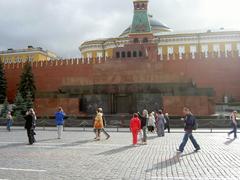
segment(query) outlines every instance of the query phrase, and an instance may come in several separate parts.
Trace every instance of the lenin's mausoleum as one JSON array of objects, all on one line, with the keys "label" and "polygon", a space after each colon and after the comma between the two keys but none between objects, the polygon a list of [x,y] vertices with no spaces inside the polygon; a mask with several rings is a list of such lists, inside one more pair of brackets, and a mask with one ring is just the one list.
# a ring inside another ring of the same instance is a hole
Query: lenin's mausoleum
[{"label": "lenin's mausoleum", "polygon": [[[190,107],[195,115],[212,115],[215,111],[215,105],[224,103],[224,99],[230,101],[240,101],[240,31],[228,31],[221,29],[214,31],[209,30],[196,32],[176,33],[167,26],[161,23],[148,14],[148,0],[134,0],[134,13],[132,24],[121,33],[120,37],[87,41],[80,45],[79,49],[82,55],[82,58],[58,60],[31,61],[33,69],[37,91],[35,106],[38,115],[52,115],[58,106],[62,106],[67,114],[76,115],[85,115],[94,113],[97,107],[103,107],[105,114],[131,113],[139,111],[145,108],[150,111],[158,109],[163,107],[170,115],[180,115],[184,106]],[[8,98],[11,102],[15,97],[17,86],[24,62],[11,63],[5,62],[5,70],[8,83]]]}]

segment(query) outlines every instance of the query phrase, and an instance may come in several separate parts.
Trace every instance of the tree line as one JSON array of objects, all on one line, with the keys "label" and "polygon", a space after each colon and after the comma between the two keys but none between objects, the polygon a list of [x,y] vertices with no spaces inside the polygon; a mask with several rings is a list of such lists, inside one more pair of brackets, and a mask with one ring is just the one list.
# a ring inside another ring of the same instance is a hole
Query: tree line
[{"label": "tree line", "polygon": [[28,109],[33,108],[35,96],[36,89],[35,85],[34,76],[32,69],[31,63],[28,62],[24,65],[22,73],[20,77],[20,81],[18,85],[17,93],[16,93],[14,102],[11,109],[10,108],[9,103],[7,97],[7,82],[6,75],[4,70],[4,66],[3,62],[0,61],[0,104],[3,104],[2,107],[0,114],[1,117],[6,117],[8,111],[12,111],[14,116],[17,118],[21,118],[25,113]]}]

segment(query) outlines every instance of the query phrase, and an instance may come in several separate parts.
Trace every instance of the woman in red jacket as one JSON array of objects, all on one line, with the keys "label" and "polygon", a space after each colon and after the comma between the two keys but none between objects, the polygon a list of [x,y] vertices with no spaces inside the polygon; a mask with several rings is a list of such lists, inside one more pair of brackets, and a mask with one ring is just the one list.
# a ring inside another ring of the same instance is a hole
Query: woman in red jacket
[{"label": "woman in red jacket", "polygon": [[141,129],[141,122],[139,118],[138,119],[138,114],[136,113],[134,113],[133,117],[130,122],[130,128],[132,133],[133,139],[133,145],[136,145],[137,143],[137,139],[138,133]]}]

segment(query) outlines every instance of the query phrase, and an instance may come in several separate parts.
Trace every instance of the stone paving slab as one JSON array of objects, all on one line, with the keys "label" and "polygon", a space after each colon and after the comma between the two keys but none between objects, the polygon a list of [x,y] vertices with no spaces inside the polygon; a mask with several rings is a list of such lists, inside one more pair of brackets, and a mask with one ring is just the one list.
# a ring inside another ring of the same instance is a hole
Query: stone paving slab
[{"label": "stone paving slab", "polygon": [[110,140],[105,140],[104,134],[101,141],[93,141],[93,132],[71,131],[64,131],[62,140],[56,139],[57,135],[54,130],[37,131],[37,143],[33,145],[27,145],[27,136],[25,131],[20,129],[8,132],[1,128],[0,133],[0,179],[17,179],[21,180],[36,179],[55,179],[118,180],[139,180],[143,179],[180,180],[231,179],[240,179],[240,139],[226,139],[226,133],[196,133],[195,136],[201,147],[201,152],[193,153],[193,147],[189,141],[183,154],[177,154],[176,150],[182,138],[183,133],[172,133],[168,134],[164,137],[158,137],[154,134],[149,134],[147,145],[140,145],[134,148],[131,144],[131,133],[122,133],[112,132]]}]

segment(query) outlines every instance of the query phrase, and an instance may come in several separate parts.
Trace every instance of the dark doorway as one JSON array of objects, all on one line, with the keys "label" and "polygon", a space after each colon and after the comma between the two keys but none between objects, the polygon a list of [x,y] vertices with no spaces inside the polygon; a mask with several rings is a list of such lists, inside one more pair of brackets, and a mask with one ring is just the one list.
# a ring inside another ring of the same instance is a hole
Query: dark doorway
[{"label": "dark doorway", "polygon": [[116,102],[117,108],[117,113],[129,113],[129,109],[130,111],[129,107],[130,103],[129,100],[129,96],[125,95],[127,96],[118,96],[116,97],[117,103]]}]

